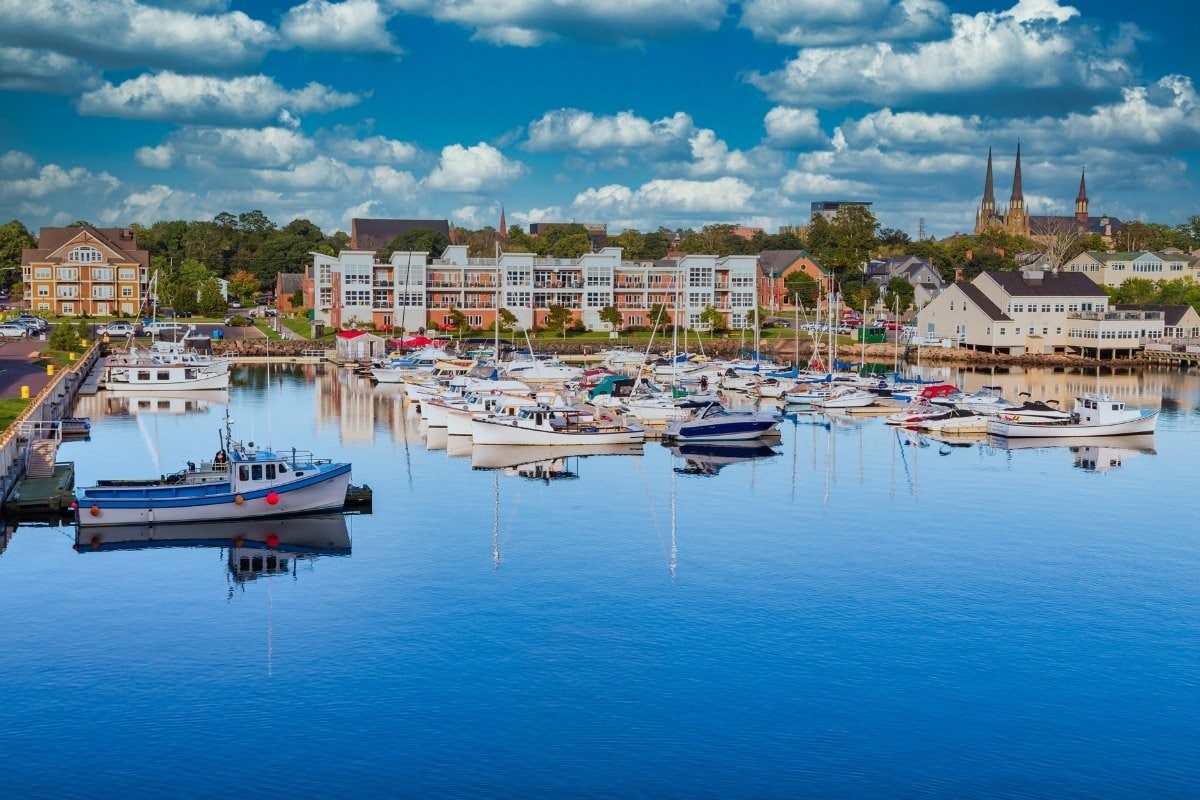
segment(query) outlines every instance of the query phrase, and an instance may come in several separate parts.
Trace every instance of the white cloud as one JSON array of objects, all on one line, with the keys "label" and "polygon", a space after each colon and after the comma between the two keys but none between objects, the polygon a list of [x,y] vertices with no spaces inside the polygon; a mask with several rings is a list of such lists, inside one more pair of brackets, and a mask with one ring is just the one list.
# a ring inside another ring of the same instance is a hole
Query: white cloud
[{"label": "white cloud", "polygon": [[237,128],[187,127],[172,133],[168,138],[168,145],[176,154],[188,157],[191,163],[217,169],[233,167],[269,168],[285,168],[312,157],[316,149],[314,143],[302,134],[286,128],[270,127],[261,129]]},{"label": "white cloud", "polygon": [[105,196],[120,185],[120,181],[107,172],[96,173],[82,167],[69,168],[54,164],[47,164],[38,169],[36,173],[25,177],[16,177],[0,181],[0,194],[37,199],[60,196],[64,205],[71,205],[67,195],[75,195],[83,197]]},{"label": "white cloud", "polygon": [[1072,23],[1078,12],[1053,0],[1021,0],[1009,11],[953,15],[951,37],[902,49],[885,42],[844,47],[814,47],[803,50],[776,73],[750,75],[748,81],[779,102],[839,106],[861,101],[883,105],[904,105],[924,97],[978,97],[978,92],[991,90],[994,105],[1000,88],[1025,94],[1026,100],[1036,92],[1053,93],[1058,102],[1106,95],[1132,80],[1132,68],[1095,45],[1092,30]]},{"label": "white cloud", "polygon": [[638,116],[631,111],[623,111],[611,116],[600,116],[578,109],[565,108],[545,113],[541,118],[530,123],[526,149],[533,151],[581,151],[588,152],[640,148],[666,148],[679,145],[695,132],[692,118],[683,112],[653,121]]},{"label": "white cloud", "polygon": [[1150,86],[1124,89],[1122,102],[1097,107],[1087,114],[1072,114],[1060,122],[1054,121],[1048,124],[1061,127],[1061,134],[1081,143],[1156,152],[1200,149],[1200,100],[1190,78],[1182,75],[1168,75]]},{"label": "white cloud", "polygon": [[161,145],[156,147],[140,147],[135,152],[135,160],[143,167],[154,169],[167,169],[175,164],[177,155],[173,147],[169,145]]},{"label": "white cloud", "polygon": [[777,106],[768,111],[764,118],[764,126],[768,143],[777,147],[794,147],[800,145],[821,143],[828,140],[822,131],[817,111],[811,108],[800,108]]},{"label": "white cloud", "polygon": [[878,146],[887,148],[898,147],[911,151],[940,151],[977,146],[983,124],[978,116],[961,117],[956,115],[914,112],[895,112],[888,108],[866,114],[860,120],[849,120],[838,128],[844,141],[855,147]]},{"label": "white cloud", "polygon": [[756,38],[782,44],[804,46],[845,44],[869,39],[873,41],[896,41],[926,39],[948,30],[949,14],[945,5],[937,0],[809,0],[802,2],[787,0],[745,0],[740,25],[750,30]]},{"label": "white cloud", "polygon": [[424,185],[433,190],[456,192],[476,192],[486,189],[499,189],[523,175],[528,169],[520,162],[507,159],[500,151],[488,144],[482,142],[473,146],[449,145],[442,149],[440,162],[424,181]]},{"label": "white cloud", "polygon": [[362,99],[356,95],[338,92],[313,82],[298,90],[286,90],[268,76],[261,75],[221,78],[164,72],[152,75],[144,74],[115,86],[108,84],[101,88],[84,94],[77,100],[77,111],[85,115],[187,123],[248,123],[272,121],[284,110],[300,112],[325,112],[355,105]]},{"label": "white cloud", "polygon": [[97,69],[79,60],[53,52],[29,48],[0,46],[0,91],[32,91],[53,94],[70,94],[86,88],[92,88],[100,83],[100,74]]},{"label": "white cloud", "polygon": [[253,176],[266,187],[290,191],[314,190],[314,189],[335,191],[348,185],[352,179],[350,173],[355,172],[344,163],[325,156],[320,156],[304,162],[287,164],[286,168],[265,170],[252,170]]},{"label": "white cloud", "polygon": [[397,54],[401,51],[386,28],[391,15],[382,10],[377,0],[346,0],[342,2],[330,2],[326,0],[307,0],[302,4],[289,9],[282,19],[281,32],[287,41],[311,51],[329,51],[351,53],[375,52]]},{"label": "white cloud", "polygon": [[737,178],[725,177],[710,181],[702,181],[677,179],[653,179],[640,186],[636,191],[624,186],[611,185],[578,193],[572,206],[583,212],[638,215],[654,211],[665,214],[742,213],[750,210],[755,191],[749,184]]},{"label": "white cloud", "polygon": [[277,34],[270,26],[239,11],[213,14],[194,13],[140,3],[135,0],[56,0],[52,2],[29,2],[25,0],[0,0],[0,44],[48,50],[108,67],[125,68],[139,66],[181,68],[226,68],[257,62],[277,41]]},{"label": "white cloud", "polygon": [[36,161],[32,155],[21,151],[10,150],[0,155],[0,178],[5,178],[32,174],[36,168]]},{"label": "white cloud", "polygon": [[473,38],[499,45],[530,47],[561,39],[581,40],[629,45],[646,41],[687,37],[719,28],[730,4],[728,0],[575,0],[392,0],[392,5],[410,13],[425,15],[439,21],[455,23],[476,31]]},{"label": "white cloud", "polygon": [[362,139],[355,139],[348,131],[335,131],[330,135],[322,137],[322,144],[330,152],[342,158],[350,160],[378,163],[389,163],[400,164],[412,162],[418,156],[418,150],[414,145],[380,136],[373,136]]}]

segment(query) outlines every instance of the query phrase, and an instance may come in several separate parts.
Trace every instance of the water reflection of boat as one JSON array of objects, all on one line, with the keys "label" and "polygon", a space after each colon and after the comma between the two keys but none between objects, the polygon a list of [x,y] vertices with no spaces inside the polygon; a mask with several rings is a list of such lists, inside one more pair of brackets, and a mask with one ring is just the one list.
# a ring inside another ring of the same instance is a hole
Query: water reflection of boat
[{"label": "water reflection of boat", "polygon": [[1007,437],[990,435],[987,444],[998,449],[1008,450],[1058,448],[1068,448],[1073,456],[1073,465],[1086,471],[1103,473],[1121,466],[1124,460],[1143,454],[1156,455],[1154,434],[1130,434],[1098,438],[1089,436],[1056,438],[1029,438],[1011,439]]},{"label": "water reflection of boat", "polygon": [[764,441],[754,441],[715,443],[689,443],[670,447],[674,457],[685,459],[685,466],[674,470],[681,474],[709,475],[716,474],[723,468],[732,464],[769,459],[779,454],[779,450]]},{"label": "water reflection of boat", "polygon": [[157,392],[150,394],[140,394],[128,392],[106,395],[104,399],[106,414],[141,414],[145,413],[178,414],[205,413],[212,405],[227,405],[229,401],[229,391],[223,389],[209,390],[183,391],[174,393],[166,392]]},{"label": "water reflection of boat", "polygon": [[576,477],[577,465],[572,460],[592,456],[617,455],[643,455],[643,447],[639,444],[605,444],[565,446],[483,445],[475,444],[471,450],[472,469],[489,470],[505,470],[521,476],[542,479]]},{"label": "water reflection of boat", "polygon": [[320,515],[213,522],[192,522],[151,525],[118,525],[99,528],[76,528],[75,549],[80,552],[120,550],[134,550],[162,547],[227,547],[245,550],[271,550],[288,554],[346,555],[350,554],[351,542],[343,514]]}]

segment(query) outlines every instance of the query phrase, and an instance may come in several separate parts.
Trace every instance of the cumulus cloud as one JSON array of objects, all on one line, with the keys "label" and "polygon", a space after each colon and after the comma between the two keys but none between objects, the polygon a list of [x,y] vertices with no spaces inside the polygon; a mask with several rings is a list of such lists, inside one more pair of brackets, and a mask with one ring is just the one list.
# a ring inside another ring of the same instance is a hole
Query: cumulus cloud
[{"label": "cumulus cloud", "polygon": [[323,146],[331,153],[348,160],[378,163],[404,164],[414,161],[418,155],[418,149],[414,145],[380,136],[373,136],[361,139],[354,138],[350,132],[340,129],[320,137]]},{"label": "cumulus cloud", "polygon": [[37,199],[76,193],[80,195],[104,196],[120,186],[120,181],[106,171],[97,173],[82,167],[65,167],[55,164],[47,164],[38,169],[35,173],[22,176],[17,176],[0,181],[0,194]]},{"label": "cumulus cloud", "polygon": [[172,132],[166,145],[173,154],[185,156],[193,166],[211,168],[249,167],[262,169],[285,168],[311,158],[316,150],[314,143],[302,134],[288,128],[270,127],[259,129],[239,128],[188,127]]},{"label": "cumulus cloud", "polygon": [[1053,0],[1022,0],[1008,11],[952,15],[950,37],[900,49],[887,42],[839,47],[809,47],[774,73],[749,75],[748,80],[778,102],[841,106],[861,101],[883,105],[906,105],[923,99],[964,97],[976,102],[980,92],[988,92],[993,106],[1007,93],[1019,94],[1026,108],[1034,95],[1046,102],[1085,104],[1114,93],[1114,87],[1131,83],[1131,67],[1096,43],[1094,31],[1073,21],[1078,12]]},{"label": "cumulus cloud", "polygon": [[100,72],[93,67],[79,60],[53,52],[28,48],[0,46],[0,90],[13,91],[32,91],[53,94],[68,94],[94,87],[100,83]]},{"label": "cumulus cloud", "polygon": [[764,118],[764,127],[768,143],[777,147],[791,147],[821,143],[827,139],[821,128],[819,116],[815,109],[778,106],[768,111]]},{"label": "cumulus cloud", "polygon": [[374,52],[398,55],[401,51],[386,28],[391,15],[383,10],[376,0],[345,0],[339,3],[326,0],[307,0],[303,4],[291,8],[282,19],[280,29],[286,41],[311,51],[329,51],[351,53],[363,53]]},{"label": "cumulus cloud", "polygon": [[0,0],[0,44],[48,51],[113,68],[141,67],[188,69],[223,69],[259,61],[277,42],[277,34],[270,26],[239,11],[209,14],[160,7],[131,0],[57,0],[51,3],[20,0]]},{"label": "cumulus cloud", "polygon": [[299,112],[326,112],[355,105],[361,100],[361,96],[337,91],[313,82],[298,90],[287,90],[266,75],[245,76],[226,79],[164,72],[156,74],[144,74],[115,86],[111,84],[84,94],[77,100],[76,109],[84,115],[186,123],[251,123],[272,121],[284,110]]},{"label": "cumulus cloud", "polygon": [[176,150],[171,145],[161,145],[156,147],[140,147],[135,152],[135,159],[140,166],[153,169],[168,169],[176,163]]},{"label": "cumulus cloud", "polygon": [[631,111],[623,111],[611,116],[604,116],[573,108],[566,108],[548,112],[530,124],[525,148],[531,151],[580,151],[592,153],[607,150],[654,148],[659,150],[679,146],[695,131],[692,119],[687,113],[677,112],[672,116],[652,121],[637,115]]},{"label": "cumulus cloud", "polygon": [[643,184],[636,190],[620,185],[610,185],[581,192],[574,199],[573,206],[579,210],[594,213],[637,215],[653,211],[661,213],[665,216],[676,214],[717,213],[740,213],[750,210],[755,191],[752,186],[738,178],[725,177],[710,181],[703,181],[679,179],[654,179]]},{"label": "cumulus cloud", "polygon": [[428,16],[441,22],[449,22],[475,30],[473,38],[497,45],[532,47],[560,39],[589,41],[628,45],[649,41],[685,37],[718,29],[730,5],[729,0],[691,0],[683,4],[677,0],[393,0],[393,5],[410,13]]},{"label": "cumulus cloud", "polygon": [[439,163],[424,181],[424,185],[433,190],[455,192],[477,192],[486,188],[500,188],[523,175],[528,169],[520,162],[507,159],[500,151],[488,144],[482,142],[474,146],[450,145],[442,149]]},{"label": "cumulus cloud", "polygon": [[32,155],[21,151],[10,150],[0,155],[0,178],[5,178],[31,174],[36,168],[36,161]]},{"label": "cumulus cloud", "polygon": [[781,44],[798,46],[833,45],[860,42],[868,38],[873,41],[899,41],[928,39],[945,33],[949,27],[949,12],[945,5],[937,0],[809,0],[805,2],[782,2],[778,0],[747,0],[743,4],[740,25],[750,30],[756,38]]}]

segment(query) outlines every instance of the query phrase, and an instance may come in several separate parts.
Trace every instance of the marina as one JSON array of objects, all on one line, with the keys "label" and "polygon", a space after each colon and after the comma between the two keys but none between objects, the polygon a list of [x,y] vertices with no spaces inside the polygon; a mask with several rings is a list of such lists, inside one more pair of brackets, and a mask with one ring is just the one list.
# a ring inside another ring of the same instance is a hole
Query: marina
[{"label": "marina", "polygon": [[[91,419],[90,440],[62,442],[57,459],[73,463],[79,487],[107,477],[167,473],[233,418],[240,435],[266,449],[292,441],[354,467],[354,480],[375,486],[371,513],[223,523],[81,527],[23,523],[6,528],[0,593],[7,615],[0,651],[25,669],[3,672],[11,777],[37,795],[64,780],[88,783],[94,793],[204,797],[219,791],[233,707],[240,747],[272,752],[259,776],[302,796],[321,796],[348,778],[366,795],[535,795],[622,794],[626,779],[653,796],[898,796],[937,786],[939,796],[1002,796],[1049,791],[1071,770],[1070,795],[1131,796],[1147,784],[1181,797],[1200,779],[1190,755],[1200,735],[1187,710],[1198,698],[1189,666],[1200,661],[1194,627],[1200,547],[1187,524],[1190,469],[1200,437],[1200,375],[1171,371],[1100,375],[1046,371],[944,374],[969,394],[992,385],[1064,404],[1096,387],[1131,407],[1161,409],[1155,434],[1051,440],[937,434],[886,425],[880,413],[793,407],[743,396],[725,398],[732,409],[766,409],[780,417],[776,436],[753,441],[561,446],[481,445],[426,425],[402,391],[330,365],[232,366],[229,391],[182,408],[168,396],[158,410],[83,394],[72,413]],[[46,740],[81,751],[101,732],[112,747],[140,748],[136,766],[67,760],[51,778]],[[1153,518],[1181,523],[1148,525],[1145,498],[1158,498]],[[112,678],[135,664],[137,685]],[[144,730],[166,726],[172,735],[147,739]]]}]

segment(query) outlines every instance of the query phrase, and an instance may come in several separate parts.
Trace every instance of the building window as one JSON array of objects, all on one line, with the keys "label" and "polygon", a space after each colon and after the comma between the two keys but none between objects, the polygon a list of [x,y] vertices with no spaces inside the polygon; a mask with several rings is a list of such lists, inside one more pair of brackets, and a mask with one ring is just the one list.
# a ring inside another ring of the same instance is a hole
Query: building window
[{"label": "building window", "polygon": [[94,281],[113,281],[113,270],[110,268],[93,268],[90,270],[91,274],[91,279]]},{"label": "building window", "polygon": [[1062,303],[1057,303],[1054,308],[1054,312],[1061,313],[1065,311],[1065,305]]},{"label": "building window", "polygon": [[346,290],[344,293],[344,301],[346,305],[370,305],[370,290]]},{"label": "building window", "polygon": [[73,303],[63,303],[61,307],[63,315],[73,315],[75,312]]},{"label": "building window", "polygon": [[79,246],[70,251],[67,257],[68,262],[81,263],[94,263],[104,261],[103,254],[95,248],[90,246]]},{"label": "building window", "polygon": [[131,280],[135,280],[136,277],[134,269],[128,268],[120,268],[118,271],[118,279],[124,281]]},{"label": "building window", "polygon": [[79,272],[78,268],[67,268],[59,267],[56,272],[58,281],[77,281],[79,278]]},{"label": "building window", "polygon": [[91,296],[95,299],[112,299],[114,296],[113,286],[93,286]]},{"label": "building window", "polygon": [[49,286],[43,285],[39,285],[37,288],[37,297],[48,297],[50,293]]},{"label": "building window", "polygon": [[121,296],[124,298],[128,298],[133,296],[133,287],[129,286],[121,286]]},{"label": "building window", "polygon": [[606,293],[598,292],[586,292],[586,307],[591,308],[601,308],[605,306],[607,297]]},{"label": "building window", "polygon": [[51,268],[47,267],[36,267],[34,270],[34,278],[41,279],[50,279],[52,276]]},{"label": "building window", "polygon": [[1001,335],[1005,335],[1006,333],[1006,328],[1004,327],[1000,327],[999,330],[999,334]]},{"label": "building window", "polygon": [[504,299],[505,306],[509,308],[522,308],[529,307],[531,302],[531,292],[505,292]]},{"label": "building window", "polygon": [[1041,308],[1041,309],[1043,313],[1047,313],[1051,311],[1051,305],[1049,304],[1043,304]]}]

